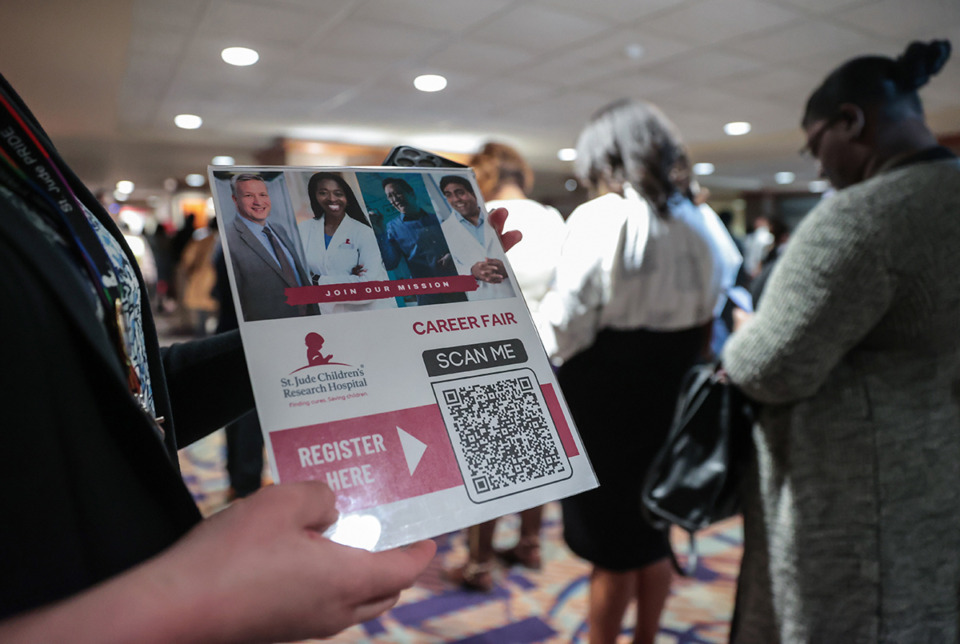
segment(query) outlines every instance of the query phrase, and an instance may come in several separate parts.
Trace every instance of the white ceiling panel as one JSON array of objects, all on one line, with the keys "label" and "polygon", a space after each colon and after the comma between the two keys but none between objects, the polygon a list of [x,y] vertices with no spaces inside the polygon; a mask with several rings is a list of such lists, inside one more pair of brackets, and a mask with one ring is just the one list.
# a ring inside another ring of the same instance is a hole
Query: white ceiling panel
[{"label": "white ceiling panel", "polygon": [[798,23],[794,23],[756,37],[738,39],[725,47],[741,54],[768,63],[788,63],[796,59],[816,55],[832,55],[836,52],[855,50],[860,51],[868,50],[873,44],[875,39],[846,27],[835,24],[830,19],[813,19]]},{"label": "white ceiling panel", "polygon": [[249,38],[256,43],[280,43],[301,41],[307,39],[321,21],[305,11],[288,9],[282,4],[245,2],[241,0],[220,0],[202,5],[208,7],[196,28],[203,37],[225,35],[244,39]]},{"label": "white ceiling panel", "polygon": [[583,41],[609,28],[611,23],[593,18],[568,12],[559,11],[538,5],[528,4],[519,4],[510,12],[500,15],[494,20],[485,22],[472,32],[473,37],[493,45],[502,44],[523,49],[534,54],[540,54],[561,50],[570,44]]},{"label": "white ceiling panel", "polygon": [[625,22],[653,16],[682,4],[688,0],[647,0],[626,2],[622,0],[535,0],[541,5],[565,9],[575,13],[581,13],[615,21],[620,24]]},{"label": "white ceiling panel", "polygon": [[820,75],[807,71],[778,67],[766,67],[726,79],[722,85],[724,90],[749,99],[762,99],[769,102],[777,103],[788,110],[799,110],[808,96],[823,79]]},{"label": "white ceiling panel", "polygon": [[685,83],[710,84],[722,83],[726,77],[757,69],[763,65],[762,61],[741,55],[723,53],[715,50],[700,49],[695,52],[651,67],[651,71],[662,77],[675,77],[684,79]]},{"label": "white ceiling panel", "polygon": [[[86,180],[111,187],[120,178],[133,178],[138,186],[158,185],[167,176],[204,171],[189,164],[210,159],[197,151],[269,145],[276,136],[314,136],[329,140],[389,145],[438,134],[454,135],[461,141],[495,138],[519,142],[538,170],[567,172],[570,165],[556,161],[555,150],[572,144],[589,115],[614,99],[633,95],[661,104],[696,150],[707,150],[727,185],[768,185],[769,167],[796,163],[797,122],[805,99],[828,72],[850,57],[873,53],[896,55],[914,38],[950,37],[960,47],[960,0],[164,0],[0,1],[0,22],[6,29],[0,47],[4,70],[54,136],[65,143]],[[954,59],[921,93],[940,132],[960,132],[960,61]],[[253,46],[262,54],[257,66],[229,67],[218,56],[226,45]],[[437,94],[422,94],[412,87],[413,76],[428,71],[448,76],[448,88]],[[184,110],[204,117],[204,127],[190,132],[174,128],[171,117]],[[735,139],[721,134],[724,121],[750,119],[755,131]],[[640,59],[627,56],[632,44],[644,48]],[[170,149],[184,148],[179,165]]]},{"label": "white ceiling panel", "polygon": [[843,9],[870,4],[878,0],[782,0],[782,2],[789,5],[799,11],[823,14],[832,13]]},{"label": "white ceiling panel", "polygon": [[960,23],[960,0],[879,0],[879,1],[836,14],[839,21],[877,35],[902,40],[917,38],[926,39],[940,37],[946,27]]},{"label": "white ceiling panel", "polygon": [[361,4],[354,15],[361,18],[366,18],[411,26],[423,27],[451,33],[458,33],[501,12],[513,3],[508,0],[443,0],[439,3],[435,0],[370,0]]},{"label": "white ceiling panel", "polygon": [[441,71],[448,70],[491,76],[501,74],[529,63],[533,56],[526,50],[501,44],[497,45],[467,37],[449,45],[424,60],[425,66]]},{"label": "white ceiling panel", "polygon": [[672,35],[690,42],[708,45],[784,25],[803,17],[795,11],[757,0],[703,0],[702,2],[686,4],[677,9],[643,23],[644,28]]}]

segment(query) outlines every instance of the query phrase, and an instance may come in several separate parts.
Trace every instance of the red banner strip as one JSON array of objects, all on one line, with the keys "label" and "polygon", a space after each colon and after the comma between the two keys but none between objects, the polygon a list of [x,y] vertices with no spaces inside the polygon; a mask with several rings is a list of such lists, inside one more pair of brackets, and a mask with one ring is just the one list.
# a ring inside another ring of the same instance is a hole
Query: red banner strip
[{"label": "red banner strip", "polygon": [[301,305],[315,303],[358,301],[422,294],[449,293],[473,291],[477,289],[476,279],[468,275],[431,278],[419,278],[385,281],[374,281],[288,288],[285,291],[288,305]]}]

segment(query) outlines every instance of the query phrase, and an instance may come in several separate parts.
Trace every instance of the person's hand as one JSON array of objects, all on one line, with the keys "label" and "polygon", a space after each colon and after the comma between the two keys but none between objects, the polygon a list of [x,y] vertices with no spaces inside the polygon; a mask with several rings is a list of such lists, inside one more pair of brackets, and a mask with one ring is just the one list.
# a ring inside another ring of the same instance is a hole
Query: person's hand
[{"label": "person's hand", "polygon": [[359,263],[351,269],[351,274],[355,276],[362,276],[366,271],[365,267]]},{"label": "person's hand", "polygon": [[488,214],[490,224],[497,233],[505,252],[521,241],[522,235],[519,230],[515,230],[504,232],[503,230],[508,214],[507,208],[497,208]]},{"label": "person's hand", "polygon": [[507,277],[505,267],[502,261],[491,258],[486,258],[485,260],[474,264],[471,268],[471,273],[474,278],[480,281],[491,283],[500,283]]},{"label": "person's hand", "polygon": [[500,260],[495,258],[486,258],[490,270],[494,272],[500,279],[497,281],[502,281],[508,277],[504,263]]},{"label": "person's hand", "polygon": [[320,534],[338,518],[333,491],[318,481],[267,487],[197,525],[170,548],[150,560],[74,596],[0,622],[0,641],[11,644],[70,641],[78,644],[112,642],[203,644],[292,641],[329,636],[347,627],[376,617],[396,603],[400,591],[412,585],[437,551],[434,542],[424,541],[402,548],[376,553],[336,544]]},{"label": "person's hand", "polygon": [[744,327],[755,315],[746,311],[738,307],[733,307],[732,312],[733,330],[734,332]]},{"label": "person's hand", "polygon": [[376,553],[336,544],[320,534],[336,521],[335,494],[322,482],[304,482],[267,487],[201,523],[154,563],[159,582],[171,592],[185,594],[212,628],[226,629],[226,638],[222,632],[211,633],[208,641],[288,641],[329,636],[347,627],[374,618],[395,604],[401,590],[410,587],[435,554],[436,546],[430,540],[399,549]]},{"label": "person's hand", "polygon": [[452,257],[450,253],[447,253],[442,256],[436,260],[436,265],[439,269],[446,270],[452,263]]}]

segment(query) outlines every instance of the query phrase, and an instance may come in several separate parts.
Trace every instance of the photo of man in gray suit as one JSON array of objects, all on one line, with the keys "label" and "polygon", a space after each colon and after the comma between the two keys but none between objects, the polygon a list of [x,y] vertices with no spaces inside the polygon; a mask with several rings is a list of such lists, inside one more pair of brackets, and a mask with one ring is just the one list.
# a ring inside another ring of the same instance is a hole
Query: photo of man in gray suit
[{"label": "photo of man in gray suit", "polygon": [[294,243],[280,227],[270,225],[271,201],[266,181],[259,174],[245,173],[233,176],[230,181],[232,196],[238,215],[227,229],[228,250],[233,268],[234,279],[239,296],[240,309],[245,321],[251,321],[294,317],[320,313],[316,304],[296,305],[288,304],[285,289],[311,285],[309,278],[296,252]]}]

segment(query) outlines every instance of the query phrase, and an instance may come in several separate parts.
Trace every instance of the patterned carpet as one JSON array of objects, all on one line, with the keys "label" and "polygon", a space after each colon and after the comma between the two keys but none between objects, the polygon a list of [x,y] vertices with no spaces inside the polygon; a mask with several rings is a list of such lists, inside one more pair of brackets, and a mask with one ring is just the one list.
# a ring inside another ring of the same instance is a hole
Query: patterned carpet
[{"label": "patterned carpet", "polygon": [[[550,503],[545,510],[542,552],[545,567],[539,573],[518,567],[498,570],[496,587],[489,593],[465,592],[443,580],[442,571],[466,561],[465,531],[438,537],[438,556],[413,588],[403,594],[400,603],[382,617],[347,630],[327,641],[358,644],[367,643],[431,644],[450,641],[467,644],[586,643],[587,576],[591,566],[571,554],[563,542],[559,503]],[[742,530],[739,520],[729,520],[698,535],[697,544],[701,555],[695,579],[676,578],[662,621],[658,644],[713,644],[726,642],[742,542]],[[224,507],[228,485],[224,468],[224,440],[222,430],[180,452],[183,476],[205,515]],[[499,522],[494,546],[507,548],[515,542],[519,524],[517,516],[508,516]],[[629,613],[620,642],[629,642],[633,633]],[[675,544],[685,544],[685,536],[676,535]]]}]

